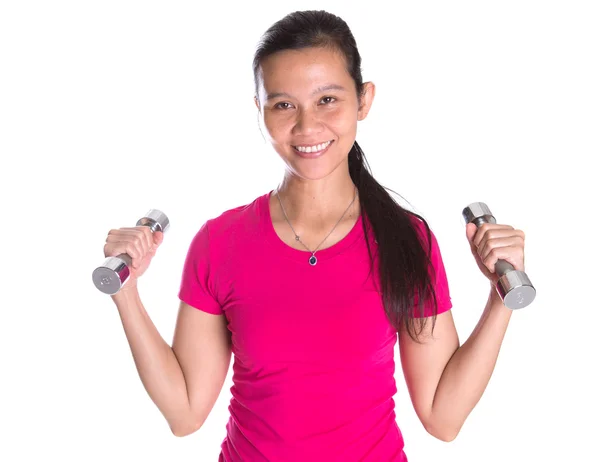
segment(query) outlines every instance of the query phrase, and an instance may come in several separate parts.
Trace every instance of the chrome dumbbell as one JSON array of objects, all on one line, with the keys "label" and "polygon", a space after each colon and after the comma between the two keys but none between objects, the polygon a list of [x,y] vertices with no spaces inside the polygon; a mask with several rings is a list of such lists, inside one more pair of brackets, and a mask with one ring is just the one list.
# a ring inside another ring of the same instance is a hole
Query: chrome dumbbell
[{"label": "chrome dumbbell", "polygon": [[[131,257],[126,253],[113,257],[108,257],[103,264],[93,271],[92,278],[95,286],[103,293],[112,295],[118,292],[124,286],[128,279],[130,274],[129,268],[132,262]],[[159,231],[166,232],[170,226],[167,216],[159,210],[151,209],[146,215],[138,220],[135,226],[149,226],[152,232]]]},{"label": "chrome dumbbell", "polygon": [[[529,305],[534,299],[536,295],[536,291],[525,272],[516,270],[512,265],[504,260],[498,260],[495,265],[495,272],[500,277],[496,285],[497,291],[503,301],[505,306],[513,310],[523,308]],[[483,223],[491,223],[495,224],[496,220],[485,203],[480,202],[476,202],[469,205],[463,209],[462,214],[464,220],[466,224],[473,223],[479,228]]]}]

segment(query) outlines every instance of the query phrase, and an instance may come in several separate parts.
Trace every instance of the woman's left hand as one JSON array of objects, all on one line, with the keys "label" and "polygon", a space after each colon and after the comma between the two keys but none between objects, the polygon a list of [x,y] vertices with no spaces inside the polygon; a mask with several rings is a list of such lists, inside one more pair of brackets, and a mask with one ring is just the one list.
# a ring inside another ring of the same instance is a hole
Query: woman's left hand
[{"label": "woman's left hand", "polygon": [[524,243],[525,235],[522,230],[515,229],[508,225],[485,223],[478,228],[472,223],[468,223],[466,227],[466,235],[470,245],[471,251],[482,273],[495,285],[500,277],[495,272],[494,264],[500,259],[507,261],[517,270],[524,271]]}]

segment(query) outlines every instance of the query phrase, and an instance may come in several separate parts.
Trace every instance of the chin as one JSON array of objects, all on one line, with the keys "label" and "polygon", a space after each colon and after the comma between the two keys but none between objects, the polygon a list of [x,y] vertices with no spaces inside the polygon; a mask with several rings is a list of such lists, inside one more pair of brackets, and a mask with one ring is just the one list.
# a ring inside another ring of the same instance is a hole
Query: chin
[{"label": "chin", "polygon": [[347,162],[344,162],[345,159],[335,163],[336,164],[327,163],[329,164],[322,163],[309,166],[303,163],[293,163],[289,164],[290,169],[293,174],[301,178],[314,181],[326,178],[333,174],[341,168],[347,168]]}]

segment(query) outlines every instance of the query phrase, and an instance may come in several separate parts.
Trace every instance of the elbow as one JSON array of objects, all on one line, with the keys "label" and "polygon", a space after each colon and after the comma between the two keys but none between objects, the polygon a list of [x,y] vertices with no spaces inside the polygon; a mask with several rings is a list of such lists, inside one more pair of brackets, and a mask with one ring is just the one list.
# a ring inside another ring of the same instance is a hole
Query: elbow
[{"label": "elbow", "polygon": [[192,434],[199,430],[202,426],[202,422],[197,421],[190,423],[182,423],[174,424],[170,425],[170,429],[174,436],[179,437],[184,437]]},{"label": "elbow", "polygon": [[179,428],[172,428],[171,430],[174,436],[179,437],[184,437],[193,434],[198,429],[190,428],[183,429]]},{"label": "elbow", "polygon": [[458,435],[458,432],[447,432],[445,433],[441,433],[433,434],[438,440],[449,443],[450,442],[454,441]]},{"label": "elbow", "polygon": [[438,425],[426,424],[424,426],[426,431],[431,435],[437,439],[444,442],[450,442],[454,441],[457,437],[460,431],[460,427],[456,428],[448,425]]}]

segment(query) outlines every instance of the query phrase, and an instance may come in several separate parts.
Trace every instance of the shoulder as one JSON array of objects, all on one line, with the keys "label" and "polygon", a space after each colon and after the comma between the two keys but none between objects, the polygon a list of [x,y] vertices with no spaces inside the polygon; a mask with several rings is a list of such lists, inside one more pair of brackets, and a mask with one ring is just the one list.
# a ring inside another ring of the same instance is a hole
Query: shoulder
[{"label": "shoulder", "polygon": [[424,239],[427,243],[431,238],[435,239],[433,232],[430,227],[429,224],[424,217],[414,212],[406,210],[406,213],[409,219],[410,223],[417,233],[420,239]]},{"label": "shoulder", "polygon": [[258,228],[261,223],[261,217],[265,212],[264,207],[268,205],[269,192],[261,195],[257,197],[250,202],[225,210],[220,215],[209,218],[202,227],[209,233],[211,242],[218,241],[225,239],[229,241],[233,238],[245,233],[255,233],[259,232]]},{"label": "shoulder", "polygon": [[434,231],[424,217],[413,212],[406,212],[412,225],[416,232],[417,236],[426,252],[435,261],[439,260],[440,249],[438,240]]}]

